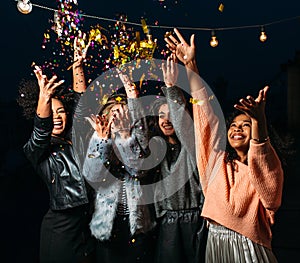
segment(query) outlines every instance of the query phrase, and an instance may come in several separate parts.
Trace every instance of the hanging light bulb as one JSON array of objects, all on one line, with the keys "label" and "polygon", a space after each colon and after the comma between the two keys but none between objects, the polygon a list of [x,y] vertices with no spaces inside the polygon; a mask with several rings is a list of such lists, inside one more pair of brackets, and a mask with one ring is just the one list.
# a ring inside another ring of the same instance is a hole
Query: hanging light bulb
[{"label": "hanging light bulb", "polygon": [[217,47],[218,46],[218,42],[217,38],[215,34],[215,32],[213,29],[211,33],[212,36],[210,42],[210,46],[213,47]]},{"label": "hanging light bulb", "polygon": [[261,26],[261,33],[259,38],[261,42],[265,42],[267,39],[267,35],[266,34],[263,26]]},{"label": "hanging light bulb", "polygon": [[29,14],[32,10],[32,5],[29,0],[18,0],[17,3],[18,1],[17,5],[17,9],[22,13],[25,14]]}]

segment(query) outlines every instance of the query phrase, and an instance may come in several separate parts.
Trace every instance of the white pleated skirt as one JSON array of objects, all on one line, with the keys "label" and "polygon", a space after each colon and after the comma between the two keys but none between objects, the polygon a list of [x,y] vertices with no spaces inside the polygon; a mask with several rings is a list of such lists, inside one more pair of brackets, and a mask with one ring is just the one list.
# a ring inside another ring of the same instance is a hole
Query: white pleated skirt
[{"label": "white pleated skirt", "polygon": [[275,256],[271,250],[250,240],[250,239],[240,234],[225,227],[219,225],[209,224],[209,229],[206,250],[205,262],[208,263],[276,263],[278,262]]}]

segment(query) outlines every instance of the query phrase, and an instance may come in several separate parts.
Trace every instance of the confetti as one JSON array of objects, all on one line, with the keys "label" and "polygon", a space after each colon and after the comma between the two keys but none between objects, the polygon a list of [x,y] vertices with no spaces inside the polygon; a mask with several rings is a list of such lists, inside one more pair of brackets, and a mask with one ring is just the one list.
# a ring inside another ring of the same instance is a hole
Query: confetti
[{"label": "confetti", "polygon": [[218,8],[219,11],[222,12],[223,12],[224,8],[224,4],[222,3],[221,2]]}]

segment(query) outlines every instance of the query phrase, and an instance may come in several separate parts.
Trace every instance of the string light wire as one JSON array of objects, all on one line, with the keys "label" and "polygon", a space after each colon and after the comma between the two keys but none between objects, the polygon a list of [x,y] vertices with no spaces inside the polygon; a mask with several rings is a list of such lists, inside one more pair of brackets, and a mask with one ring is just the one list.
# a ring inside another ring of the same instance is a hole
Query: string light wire
[{"label": "string light wire", "polygon": [[[291,17],[278,20],[269,22],[264,24],[258,24],[241,26],[221,27],[210,28],[206,27],[185,27],[179,26],[155,25],[148,25],[149,28],[170,29],[177,28],[181,30],[185,30],[204,31],[213,31],[211,30],[219,31],[234,30],[245,29],[258,28],[269,26],[286,22],[298,19],[300,19],[300,16],[293,16],[295,17]],[[85,14],[81,14],[81,16],[98,20],[103,21],[104,21],[116,22],[120,20],[115,19]],[[55,9],[49,7],[31,3],[32,5],[33,6],[55,12],[55,11],[59,10]],[[122,21],[122,23],[134,26],[142,26],[142,24],[128,21]]]}]

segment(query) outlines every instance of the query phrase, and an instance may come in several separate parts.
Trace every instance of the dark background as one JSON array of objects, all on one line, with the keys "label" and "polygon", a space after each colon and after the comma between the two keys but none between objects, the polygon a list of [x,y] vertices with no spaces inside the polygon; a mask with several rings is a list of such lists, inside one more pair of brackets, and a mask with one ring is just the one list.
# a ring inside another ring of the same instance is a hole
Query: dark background
[{"label": "dark background", "polygon": [[[79,7],[85,14],[114,19],[117,13],[126,13],[130,22],[140,23],[141,16],[145,18],[150,27],[157,22],[163,28],[151,28],[152,37],[158,39],[159,49],[164,47],[163,35],[168,30],[164,26],[179,28],[187,40],[191,34],[195,32],[199,66],[202,76],[215,91],[224,109],[229,109],[238,98],[250,94],[255,95],[258,89],[268,83],[271,87],[268,104],[269,117],[282,134],[290,133],[296,138],[296,145],[299,145],[297,131],[288,129],[287,120],[287,85],[286,66],[296,60],[297,51],[300,47],[300,22],[299,18],[300,2],[295,0],[277,1],[222,1],[225,7],[223,12],[217,11],[221,1],[156,1],[152,0],[134,1],[125,1],[117,0],[107,1],[79,0]],[[50,29],[49,19],[53,19],[53,11],[34,6],[30,14],[25,15],[17,11],[15,0],[1,1],[1,58],[2,66],[0,71],[1,81],[0,111],[1,121],[0,196],[1,217],[0,254],[1,262],[38,262],[39,229],[41,220],[48,207],[48,197],[46,189],[23,156],[22,147],[29,137],[32,127],[32,123],[23,119],[21,110],[16,103],[18,85],[21,79],[32,77],[30,64],[34,61],[46,59],[45,52],[41,47],[45,30]],[[297,164],[300,158],[296,156],[288,163],[282,208],[278,212],[274,232],[273,248],[280,262],[297,262],[299,245],[299,228],[297,224],[300,218],[299,191],[299,169]],[[217,31],[219,45],[216,49],[209,46],[211,31],[200,30],[196,28],[215,28],[242,27],[255,24],[257,28],[245,28]],[[55,0],[49,1],[33,0],[32,3],[56,9],[58,4]],[[265,27],[269,39],[264,43],[259,42],[260,25],[271,23]],[[85,17],[85,25],[99,24],[105,26],[109,22]]]}]

